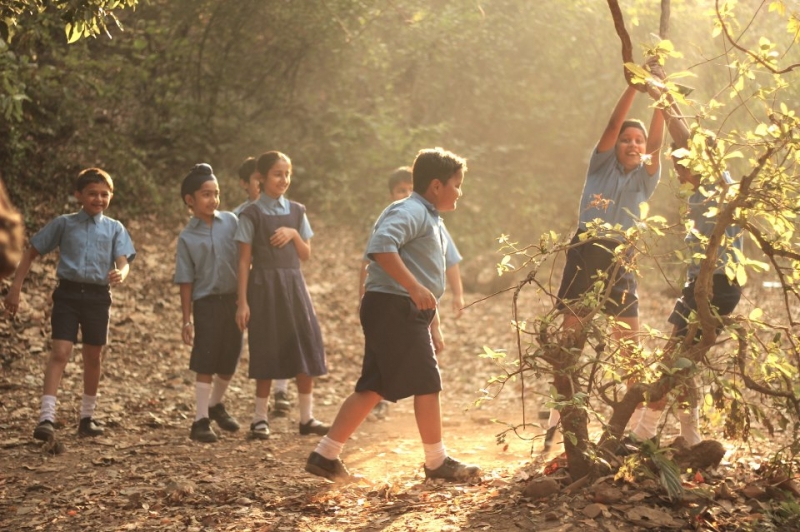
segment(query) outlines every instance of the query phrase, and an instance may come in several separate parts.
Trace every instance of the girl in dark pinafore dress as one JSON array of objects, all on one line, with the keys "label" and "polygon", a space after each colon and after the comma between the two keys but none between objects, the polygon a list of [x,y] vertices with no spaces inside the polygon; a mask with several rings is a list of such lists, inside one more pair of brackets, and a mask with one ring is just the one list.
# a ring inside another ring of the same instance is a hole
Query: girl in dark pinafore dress
[{"label": "girl in dark pinafore dress", "polygon": [[313,377],[327,374],[326,362],[321,333],[299,263],[310,258],[310,239],[313,235],[303,205],[286,199],[284,195],[291,182],[291,160],[280,152],[272,151],[264,154],[258,160],[257,169],[261,177],[262,195],[241,212],[236,238],[239,243],[239,262],[237,323],[242,330],[248,327],[249,361],[249,377],[256,380],[256,402],[250,437],[258,439],[269,439],[268,404],[272,379],[296,378],[300,413],[299,434],[326,434],[329,427],[312,417]]}]

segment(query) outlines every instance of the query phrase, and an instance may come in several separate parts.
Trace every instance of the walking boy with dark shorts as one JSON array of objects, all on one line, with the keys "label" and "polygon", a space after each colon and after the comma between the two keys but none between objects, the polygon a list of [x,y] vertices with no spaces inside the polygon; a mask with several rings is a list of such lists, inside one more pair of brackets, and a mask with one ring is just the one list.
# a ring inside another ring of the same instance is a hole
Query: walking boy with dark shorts
[{"label": "walking boy with dark shorts", "polygon": [[462,192],[461,187],[467,162],[455,154],[437,148],[420,151],[413,165],[414,193],[406,200],[392,204],[379,216],[365,254],[370,259],[365,294],[361,304],[360,315],[365,338],[365,351],[361,375],[352,394],[344,402],[331,428],[308,458],[305,468],[307,472],[335,481],[348,479],[349,473],[339,457],[344,444],[382,398],[392,402],[413,396],[415,415],[425,454],[424,472],[427,478],[441,478],[449,480],[465,480],[480,476],[479,467],[462,463],[448,456],[443,444],[440,405],[441,379],[430,330],[445,283],[445,242],[440,212],[453,211]]},{"label": "walking boy with dark shorts", "polygon": [[128,276],[130,262],[135,258],[135,251],[129,235],[121,223],[103,215],[113,195],[113,181],[106,172],[98,168],[87,168],[78,175],[74,194],[81,206],[80,212],[57,217],[32,237],[28,249],[18,267],[15,278],[4,302],[7,312],[12,315],[18,311],[21,288],[33,262],[37,257],[59,248],[60,257],[57,269],[58,285],[53,294],[52,324],[52,347],[45,372],[39,422],[33,433],[34,438],[45,442],[55,436],[56,396],[64,369],[70,357],[80,329],[83,343],[84,387],[78,431],[80,436],[99,436],[105,431],[93,417],[95,409],[101,372],[101,353],[107,339],[111,300],[111,287],[122,283]]}]

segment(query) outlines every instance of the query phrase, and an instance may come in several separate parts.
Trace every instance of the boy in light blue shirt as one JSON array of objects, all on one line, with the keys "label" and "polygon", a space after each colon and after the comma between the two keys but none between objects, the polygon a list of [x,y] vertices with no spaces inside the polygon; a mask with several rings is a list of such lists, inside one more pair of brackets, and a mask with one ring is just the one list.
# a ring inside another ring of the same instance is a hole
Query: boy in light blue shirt
[{"label": "boy in light blue shirt", "polygon": [[216,442],[218,437],[209,424],[212,419],[223,430],[234,432],[239,430],[239,424],[226,410],[222,400],[237,366],[242,346],[242,334],[235,322],[238,257],[238,246],[234,239],[238,224],[236,216],[231,212],[219,212],[219,185],[211,167],[206,164],[198,164],[184,178],[181,189],[181,195],[184,202],[192,211],[193,216],[179,236],[174,281],[180,288],[183,323],[181,335],[185,344],[192,347],[189,368],[196,372],[195,393],[197,406],[195,419],[190,430],[190,439],[204,443]]},{"label": "boy in light blue shirt", "polygon": [[45,372],[39,422],[34,431],[33,437],[44,442],[53,439],[55,432],[56,396],[63,372],[81,330],[84,371],[84,388],[78,432],[82,436],[99,436],[105,431],[93,417],[101,371],[101,351],[107,340],[111,294],[110,287],[120,284],[128,277],[130,262],[135,258],[135,251],[129,235],[121,223],[103,215],[113,196],[113,181],[106,172],[98,168],[89,168],[82,171],[77,178],[74,194],[82,208],[76,213],[57,217],[31,238],[31,245],[23,257],[4,303],[8,313],[14,315],[18,309],[22,284],[36,258],[59,248],[60,258],[57,268],[58,286],[53,294],[52,327],[52,347]]},{"label": "boy in light blue shirt", "polygon": [[379,218],[367,247],[367,254],[370,259],[365,294],[361,305],[360,316],[365,338],[365,351],[361,375],[352,394],[343,403],[332,426],[308,458],[305,468],[307,472],[335,481],[347,479],[350,475],[339,456],[346,441],[381,399],[393,401],[413,396],[415,414],[425,456],[424,472],[426,477],[450,480],[468,480],[480,476],[480,467],[462,463],[449,456],[443,444],[439,397],[442,387],[431,331],[431,324],[437,312],[438,301],[445,289],[445,237],[439,212],[453,211],[460,196],[467,162],[453,153],[437,148],[419,152],[413,167],[414,192],[408,199],[391,204]]}]

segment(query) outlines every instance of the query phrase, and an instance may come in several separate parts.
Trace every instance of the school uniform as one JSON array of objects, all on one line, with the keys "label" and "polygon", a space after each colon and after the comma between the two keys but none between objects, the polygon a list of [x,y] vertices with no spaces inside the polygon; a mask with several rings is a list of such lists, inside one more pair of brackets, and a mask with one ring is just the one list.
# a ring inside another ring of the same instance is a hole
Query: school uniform
[{"label": "school uniform", "polygon": [[305,212],[305,207],[282,196],[276,200],[262,193],[258,199],[242,211],[236,241],[252,244],[252,266],[249,276],[247,297],[250,310],[248,337],[250,356],[249,377],[255,379],[288,379],[304,374],[314,377],[326,374],[327,368],[322,336],[313,305],[300,266],[300,260],[295,245],[291,242],[281,248],[271,245],[270,238],[279,227],[294,227],[305,242],[314,236]]},{"label": "school uniform", "polygon": [[[615,149],[600,153],[595,147],[592,154],[580,203],[578,230],[570,243],[575,245],[567,251],[567,261],[558,294],[558,308],[565,309],[569,301],[578,299],[593,287],[598,269],[611,275],[616,264],[612,251],[621,243],[612,236],[605,238],[599,233],[600,239],[580,244],[580,235],[587,231],[587,224],[597,219],[612,226],[619,225],[623,231],[633,226],[635,221],[630,213],[639,214],[640,203],[649,201],[660,179],[660,168],[652,177],[642,165],[627,174],[617,159]],[[604,305],[603,312],[619,317],[638,317],[637,283],[633,272],[622,266],[611,280],[613,284],[609,299]]]},{"label": "school uniform", "polygon": [[80,328],[83,343],[98,346],[106,344],[112,297],[110,291],[108,275],[114,267],[116,257],[125,256],[130,264],[135,257],[136,253],[129,235],[122,223],[101,213],[91,216],[81,209],[76,213],[58,216],[33,236],[29,242],[41,256],[58,248],[60,255],[56,272],[59,283],[53,294],[53,309],[51,317],[52,338],[76,343]]},{"label": "school uniform", "polygon": [[434,309],[418,310],[405,289],[383,270],[373,257],[377,253],[397,253],[414,277],[438,299],[443,295],[445,287],[446,253],[447,246],[444,225],[435,207],[422,196],[415,192],[409,198],[390,204],[378,218],[366,249],[365,258],[370,260],[360,316],[365,338],[365,351],[361,375],[356,384],[356,391],[374,391],[387,400],[394,401],[410,396],[437,393],[442,389],[441,378],[430,332],[430,325],[435,313]]},{"label": "school uniform", "polygon": [[234,373],[240,356],[243,336],[236,323],[237,293],[238,246],[234,238],[238,223],[234,213],[216,211],[211,225],[196,217],[192,217],[178,238],[174,283],[179,284],[192,284],[192,309],[195,335],[190,360],[190,370],[202,374],[216,374],[229,375]]},{"label": "school uniform", "polygon": [[[701,184],[687,200],[687,218],[692,225],[685,238],[688,249],[689,260],[686,282],[682,291],[682,295],[677,301],[668,321],[677,327],[676,333],[682,336],[686,334],[689,315],[698,308],[694,294],[695,285],[703,259],[696,255],[704,255],[706,251],[703,241],[711,236],[716,226],[716,216],[708,216],[709,211],[718,207],[717,197],[709,197],[715,190],[713,186],[707,187]],[[722,317],[733,312],[741,297],[741,288],[737,282],[729,280],[725,272],[726,264],[739,264],[744,243],[743,230],[737,226],[731,225],[726,228],[724,239],[717,252],[717,266],[712,277],[713,291],[710,303]],[[728,185],[734,183],[727,171],[721,176]]]},{"label": "school uniform", "polygon": [[446,228],[442,220],[442,230],[445,241],[445,260],[446,270],[460,263],[463,258],[453,240],[449,232]]},{"label": "school uniform", "polygon": [[254,202],[247,200],[235,208],[234,208],[232,212],[238,217],[245,208],[249,206],[249,205]]}]

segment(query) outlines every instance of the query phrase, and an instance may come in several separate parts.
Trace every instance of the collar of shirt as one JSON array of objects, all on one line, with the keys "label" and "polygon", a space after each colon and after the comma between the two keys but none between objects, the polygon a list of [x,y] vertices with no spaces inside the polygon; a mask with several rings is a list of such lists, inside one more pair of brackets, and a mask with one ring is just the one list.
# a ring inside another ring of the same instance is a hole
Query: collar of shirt
[{"label": "collar of shirt", "polygon": [[286,198],[282,195],[276,199],[271,197],[267,195],[262,192],[259,197],[258,201],[265,207],[269,209],[273,209],[279,206],[285,209],[286,205]]},{"label": "collar of shirt", "polygon": [[408,199],[414,199],[422,203],[431,214],[438,218],[439,216],[438,211],[433,204],[421,195],[416,192],[412,192],[412,194]]},{"label": "collar of shirt", "polygon": [[86,221],[90,219],[96,224],[100,223],[103,218],[103,213],[101,212],[94,216],[90,216],[87,212],[82,209],[77,213],[77,220],[80,222]]},{"label": "collar of shirt", "polygon": [[[191,228],[195,228],[205,223],[203,220],[193,215],[191,219],[190,220],[189,225]],[[215,210],[214,214],[214,218],[217,219],[221,219],[220,211],[216,210]]]}]

